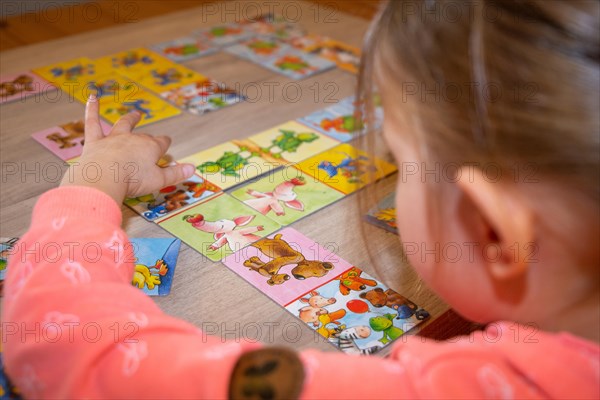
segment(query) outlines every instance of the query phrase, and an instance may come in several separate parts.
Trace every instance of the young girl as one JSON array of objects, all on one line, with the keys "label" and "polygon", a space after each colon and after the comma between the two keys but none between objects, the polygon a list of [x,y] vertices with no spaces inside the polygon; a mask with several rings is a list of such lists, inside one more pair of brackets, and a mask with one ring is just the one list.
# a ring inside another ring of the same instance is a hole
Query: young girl
[{"label": "young girl", "polygon": [[[400,166],[397,195],[398,225],[403,241],[420,244],[420,249],[442,249],[451,244],[464,248],[458,261],[422,253],[411,255],[411,262],[427,283],[458,311],[478,322],[498,321],[482,334],[446,343],[423,342],[415,337],[396,343],[389,359],[307,351],[303,352],[203,339],[197,327],[163,314],[153,301],[130,285],[133,267],[123,249],[128,239],[120,227],[123,197],[141,195],[182,180],[193,173],[190,164],[162,169],[154,164],[168,148],[169,139],[130,133],[140,117],[132,113],[120,119],[106,138],[100,131],[97,101],[91,97],[86,110],[85,149],[79,163],[94,162],[107,172],[114,163],[134,162],[139,166],[135,182],[115,182],[110,172],[92,184],[76,168],[66,175],[61,186],[41,196],[33,212],[32,225],[10,260],[3,311],[3,339],[7,372],[26,397],[79,398],[340,398],[600,398],[599,303],[599,121],[599,2],[415,2],[392,1],[381,11],[368,34],[361,80],[364,99],[372,99],[371,86],[379,86],[385,112],[384,137]],[[71,242],[100,244],[101,260],[90,260],[62,244]],[[402,166],[409,163],[431,173],[404,174]],[[114,338],[115,327],[130,323],[137,331],[120,330]],[[437,176],[430,171],[448,171],[453,166],[451,177]]]}]

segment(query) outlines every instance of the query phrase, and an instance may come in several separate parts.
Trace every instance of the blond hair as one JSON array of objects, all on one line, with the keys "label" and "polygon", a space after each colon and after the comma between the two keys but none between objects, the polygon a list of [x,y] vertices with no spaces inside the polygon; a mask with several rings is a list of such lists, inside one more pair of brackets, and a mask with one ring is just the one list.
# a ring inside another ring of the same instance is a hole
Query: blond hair
[{"label": "blond hair", "polygon": [[[600,197],[599,61],[600,57],[599,1],[487,1],[409,1],[397,0],[386,3],[375,18],[365,39],[358,94],[366,104],[368,121],[373,114],[372,102],[375,80],[384,92],[394,94],[394,108],[401,109],[405,119],[419,128],[407,134],[417,145],[423,159],[429,162],[493,164],[507,180],[551,179],[581,191],[597,201]],[[374,148],[372,136],[367,136],[365,147]],[[387,107],[384,112],[395,112]]]}]

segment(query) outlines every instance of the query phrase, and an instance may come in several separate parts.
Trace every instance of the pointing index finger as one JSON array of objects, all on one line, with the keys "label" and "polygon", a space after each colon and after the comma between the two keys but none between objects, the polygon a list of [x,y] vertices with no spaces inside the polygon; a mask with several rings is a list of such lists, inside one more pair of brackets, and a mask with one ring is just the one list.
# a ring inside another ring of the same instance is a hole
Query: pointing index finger
[{"label": "pointing index finger", "polygon": [[104,137],[103,133],[102,128],[100,124],[99,113],[99,103],[97,98],[95,94],[90,94],[90,95],[86,104],[84,123],[85,123],[84,134],[85,142],[90,143],[98,140]]}]

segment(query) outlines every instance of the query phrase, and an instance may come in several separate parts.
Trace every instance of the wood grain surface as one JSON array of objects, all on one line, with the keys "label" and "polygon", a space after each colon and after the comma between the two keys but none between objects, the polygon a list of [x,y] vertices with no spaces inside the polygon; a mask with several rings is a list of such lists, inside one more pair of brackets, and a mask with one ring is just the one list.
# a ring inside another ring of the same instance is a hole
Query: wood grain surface
[{"label": "wood grain surface", "polygon": [[[325,98],[338,100],[355,92],[356,77],[337,68],[301,81],[292,81],[258,66],[223,52],[189,62],[184,65],[241,90],[250,100],[200,117],[188,113],[144,127],[142,131],[152,134],[169,134],[174,141],[169,154],[178,159],[232,139],[240,139],[327,106]],[[165,312],[191,322],[208,332],[233,340],[257,339],[266,343],[290,346],[299,349],[311,347],[327,351],[337,351],[304,324],[221,264],[212,262],[184,244],[180,254],[171,294],[155,300]],[[0,237],[20,236],[27,230],[33,205],[41,194],[57,186],[56,169],[66,170],[65,164],[30,138],[31,133],[66,121],[83,118],[84,106],[62,95],[33,98],[0,106],[0,160],[3,166],[2,187],[0,194]],[[360,267],[430,311],[433,317],[423,325],[433,337],[444,337],[449,330],[446,325],[461,334],[469,330],[469,325],[452,313],[445,314],[449,307],[421,284],[402,256],[398,237],[363,222],[356,193],[290,226],[321,244],[331,244],[339,256]],[[225,22],[232,22],[243,14],[207,15],[202,6],[136,22],[79,34],[2,52],[0,70],[2,74],[12,73],[82,56],[94,58],[124,50],[176,38],[199,28]],[[333,13],[312,3],[293,2],[299,11],[298,21],[310,32],[327,35],[358,47],[369,24],[366,20],[337,11]],[[147,222],[123,205],[124,228],[131,237],[169,237],[168,233],[155,224]],[[368,191],[383,195],[393,190],[395,177],[392,176]],[[7,176],[4,167],[17,165],[20,173]],[[442,315],[445,326],[435,326],[436,320]]]}]

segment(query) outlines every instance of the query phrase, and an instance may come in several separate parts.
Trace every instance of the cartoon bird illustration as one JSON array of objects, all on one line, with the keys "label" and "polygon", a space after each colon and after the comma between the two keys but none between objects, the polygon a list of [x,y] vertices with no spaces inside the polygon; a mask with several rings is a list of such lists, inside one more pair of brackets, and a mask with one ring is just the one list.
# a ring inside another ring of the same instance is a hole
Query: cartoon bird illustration
[{"label": "cartoon bird illustration", "polygon": [[378,170],[375,166],[370,164],[370,160],[366,156],[361,156],[354,158],[346,153],[340,153],[345,155],[346,157],[338,164],[325,160],[320,162],[317,169],[324,170],[331,179],[339,174],[348,179],[348,182],[353,183],[360,183],[362,179],[359,177],[369,171],[374,172]]}]

